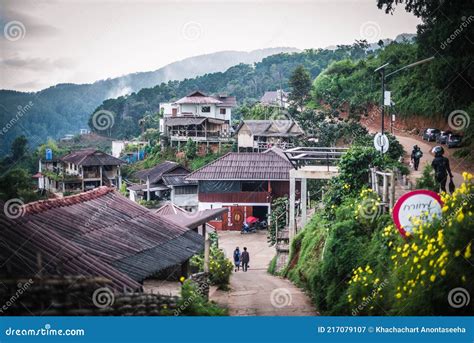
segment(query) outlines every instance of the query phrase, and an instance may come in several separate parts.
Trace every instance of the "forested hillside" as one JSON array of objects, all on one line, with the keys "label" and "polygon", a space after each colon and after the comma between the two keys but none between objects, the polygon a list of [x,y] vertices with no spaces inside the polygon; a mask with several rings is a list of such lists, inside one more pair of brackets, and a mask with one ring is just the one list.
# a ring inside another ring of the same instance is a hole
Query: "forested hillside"
[{"label": "forested hillside", "polygon": [[[231,67],[227,71],[209,74],[194,78],[181,81],[172,81],[125,96],[104,101],[94,112],[105,110],[113,112],[114,116],[114,126],[106,132],[114,137],[130,137],[138,135],[140,131],[138,121],[147,114],[158,113],[159,103],[175,100],[197,89],[210,94],[223,93],[236,96],[239,104],[252,103],[258,101],[265,91],[279,88],[288,89],[288,80],[292,72],[297,66],[302,65],[307,69],[313,79],[321,73],[327,66],[333,62],[349,58],[356,60],[375,52],[367,52],[367,43],[359,42],[351,46],[339,46],[334,50],[316,49],[306,50],[300,53],[283,53],[267,57],[255,65],[241,64]],[[90,127],[94,128],[90,119]]]},{"label": "forested hillside", "polygon": [[87,128],[87,121],[90,114],[104,99],[113,98],[172,80],[181,80],[212,72],[224,71],[230,67],[239,63],[253,63],[261,60],[265,57],[276,53],[299,51],[293,48],[269,48],[256,50],[250,52],[234,51],[225,51],[193,57],[172,63],[155,71],[135,73],[119,77],[95,82],[91,84],[59,84],[38,92],[27,93],[8,90],[0,90],[0,121],[1,127],[7,127],[6,132],[2,132],[2,144],[0,144],[0,156],[7,154],[11,143],[17,136],[24,135],[28,136],[30,145],[34,146],[45,141],[49,137],[58,138],[68,133],[72,134],[77,133],[82,128]]}]

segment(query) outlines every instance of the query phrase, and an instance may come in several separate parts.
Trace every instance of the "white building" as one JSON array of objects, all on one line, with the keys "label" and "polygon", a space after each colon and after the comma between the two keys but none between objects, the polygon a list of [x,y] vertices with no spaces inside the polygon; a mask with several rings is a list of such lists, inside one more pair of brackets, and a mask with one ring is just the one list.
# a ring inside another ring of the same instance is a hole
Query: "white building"
[{"label": "white building", "polygon": [[236,106],[236,101],[235,97],[222,95],[216,96],[208,96],[200,91],[196,91],[180,99],[173,103],[161,103],[160,110],[164,117],[160,122],[160,132],[169,138],[172,146],[175,145],[179,148],[181,143],[185,143],[190,139],[198,143],[201,143],[200,148],[204,147],[208,150],[220,149],[221,143],[229,143],[231,138],[232,108]]}]

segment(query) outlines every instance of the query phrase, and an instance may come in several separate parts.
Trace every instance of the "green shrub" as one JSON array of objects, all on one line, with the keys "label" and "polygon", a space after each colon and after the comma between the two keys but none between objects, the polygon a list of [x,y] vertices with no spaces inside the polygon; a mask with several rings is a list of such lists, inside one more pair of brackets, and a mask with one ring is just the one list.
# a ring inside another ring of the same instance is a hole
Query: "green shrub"
[{"label": "green shrub", "polygon": [[433,169],[430,165],[426,165],[423,170],[422,175],[418,180],[417,178],[416,187],[418,189],[424,189],[431,190],[436,192],[439,190],[439,186],[436,181],[435,178],[435,174]]},{"label": "green shrub", "polygon": [[[232,273],[234,267],[232,261],[225,257],[224,251],[216,246],[212,244],[210,251],[210,262],[209,277],[211,284],[218,286],[219,289],[227,289],[229,282],[230,276]],[[190,262],[191,266],[199,269],[199,271],[204,271],[204,258],[203,254],[192,256]]]},{"label": "green shrub", "polygon": [[175,315],[188,316],[224,316],[228,314],[226,309],[219,307],[216,303],[207,301],[200,290],[195,282],[187,280],[183,284],[181,290],[181,296],[178,302],[177,310],[175,311]]}]

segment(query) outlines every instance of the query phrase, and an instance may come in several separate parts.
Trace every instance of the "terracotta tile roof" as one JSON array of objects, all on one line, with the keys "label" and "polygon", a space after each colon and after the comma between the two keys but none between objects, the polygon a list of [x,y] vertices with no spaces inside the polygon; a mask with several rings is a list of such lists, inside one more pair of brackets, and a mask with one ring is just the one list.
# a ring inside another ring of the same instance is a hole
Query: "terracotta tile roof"
[{"label": "terracotta tile roof", "polygon": [[72,163],[77,165],[86,166],[116,165],[121,165],[127,163],[123,161],[110,155],[100,151],[93,149],[84,149],[80,150],[74,151],[62,157],[61,160],[64,162]]},{"label": "terracotta tile roof", "polygon": [[201,168],[188,175],[187,180],[279,180],[289,180],[289,170],[293,168],[292,164],[281,154],[275,151],[277,149],[271,149],[261,153],[237,153],[231,152]]},{"label": "terracotta tile roof", "polygon": [[200,235],[161,217],[107,187],[100,187],[91,191],[73,196],[27,204],[24,209],[25,215],[16,220],[17,224],[33,227],[37,230],[48,230],[90,255],[100,262],[111,266],[135,281],[139,281],[161,270],[185,261],[203,249],[203,239]]}]

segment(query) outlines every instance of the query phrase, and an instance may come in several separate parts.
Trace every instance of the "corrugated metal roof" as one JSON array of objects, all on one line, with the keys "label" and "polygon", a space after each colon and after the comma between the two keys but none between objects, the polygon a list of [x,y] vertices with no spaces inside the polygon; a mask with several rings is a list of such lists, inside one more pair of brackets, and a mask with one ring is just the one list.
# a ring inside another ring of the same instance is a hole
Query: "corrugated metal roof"
[{"label": "corrugated metal roof", "polygon": [[153,211],[157,214],[162,216],[178,214],[179,213],[186,213],[186,210],[182,209],[179,207],[173,204],[172,202],[168,201],[166,204],[159,208]]},{"label": "corrugated metal roof", "polygon": [[187,180],[280,180],[289,180],[289,170],[293,168],[292,164],[281,154],[272,149],[262,153],[237,153],[231,152],[201,168],[188,175]]},{"label": "corrugated metal roof", "polygon": [[[296,137],[304,134],[303,130],[299,127],[295,121],[291,120],[243,120],[239,125],[236,131],[237,135],[241,128],[245,126],[251,131],[253,135],[258,136],[266,136],[283,137],[292,136]],[[289,132],[293,127],[297,127],[297,132]]]},{"label": "corrugated metal roof", "polygon": [[184,213],[181,213],[164,215],[165,218],[179,225],[187,227],[191,229],[197,228],[199,226],[215,219],[222,216],[222,214],[229,210],[226,208],[218,208],[214,209],[210,209],[193,212],[184,211]]},{"label": "corrugated metal roof", "polygon": [[170,186],[181,186],[192,185],[196,185],[196,182],[190,180],[186,180],[186,176],[189,174],[184,174],[178,175],[170,174],[168,175],[163,175],[162,179],[165,185]]},{"label": "corrugated metal roof", "polygon": [[77,165],[86,166],[116,165],[121,165],[126,163],[126,162],[100,151],[93,149],[85,149],[81,150],[74,151],[62,157],[61,160],[65,162],[72,163]]},{"label": "corrugated metal roof", "polygon": [[[107,187],[100,187],[94,190],[73,196],[28,204],[24,207],[26,215],[16,221],[39,228],[48,228],[66,240],[76,245],[97,259],[115,267],[135,280],[139,281],[163,269],[183,262],[203,249],[203,237],[194,232],[188,233],[189,229],[159,216]],[[165,257],[161,252],[161,248],[167,253]],[[131,261],[139,263],[135,268]],[[157,256],[163,260],[157,261]]]},{"label": "corrugated metal roof", "polygon": [[209,96],[204,93],[199,91],[194,91],[196,92],[191,93],[184,97],[176,101],[175,104],[199,104],[203,105],[208,104],[215,104],[219,107],[233,107],[237,106],[236,97],[232,96],[219,95],[217,96]]},{"label": "corrugated metal roof", "polygon": [[178,168],[181,168],[186,171],[188,170],[179,164],[173,161],[165,161],[151,168],[150,168],[135,172],[133,175],[134,177],[143,181],[146,181],[148,176],[151,183],[158,183],[161,179],[163,175],[172,171]]},{"label": "corrugated metal roof", "polygon": [[109,264],[103,261],[99,262],[94,255],[89,253],[76,244],[65,238],[49,227],[50,221],[41,223],[9,220],[1,210],[0,215],[0,274],[9,277],[55,276],[64,275],[100,276],[111,280],[114,288],[121,290],[126,286],[131,289],[141,289],[141,285]]}]

